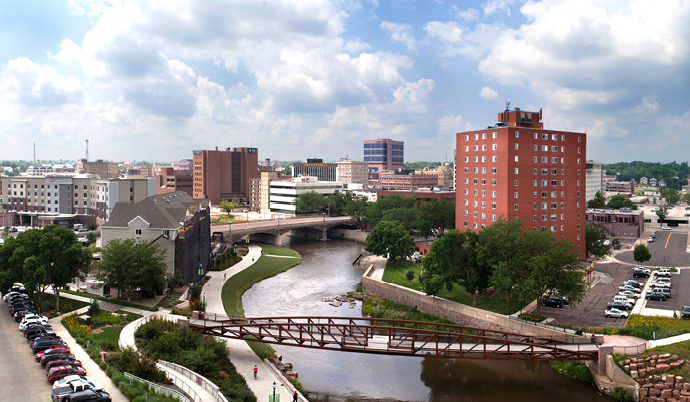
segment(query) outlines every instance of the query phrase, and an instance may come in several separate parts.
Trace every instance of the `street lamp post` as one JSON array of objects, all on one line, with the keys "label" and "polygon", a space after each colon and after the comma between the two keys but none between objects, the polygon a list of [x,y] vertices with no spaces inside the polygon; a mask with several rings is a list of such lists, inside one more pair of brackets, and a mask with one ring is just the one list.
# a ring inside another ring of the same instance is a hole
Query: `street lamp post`
[{"label": "street lamp post", "polygon": [[273,385],[273,397],[272,402],[276,402],[276,391],[277,385],[275,381],[274,380],[272,387]]},{"label": "street lamp post", "polygon": [[202,304],[205,308],[206,307],[205,292],[203,294]]}]

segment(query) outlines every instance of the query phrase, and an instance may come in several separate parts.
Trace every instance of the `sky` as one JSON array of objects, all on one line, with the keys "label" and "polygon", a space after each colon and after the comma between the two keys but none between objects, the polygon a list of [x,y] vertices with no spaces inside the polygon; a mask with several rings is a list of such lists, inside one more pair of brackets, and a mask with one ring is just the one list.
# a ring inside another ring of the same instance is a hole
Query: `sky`
[{"label": "sky", "polygon": [[690,120],[690,0],[496,0],[474,1],[432,0],[162,0],[158,1],[88,0],[1,1],[0,7],[0,159],[33,159],[33,142],[38,160],[73,160],[85,157],[85,140],[89,139],[89,158],[122,161],[173,161],[192,158],[192,150],[257,146],[260,159],[299,160],[310,158],[363,160],[364,139],[388,138],[405,141],[405,161],[452,161],[456,133],[491,126],[507,104],[528,111],[543,109],[544,128],[587,133],[587,158],[606,163],[639,160],[656,162],[687,161]]}]

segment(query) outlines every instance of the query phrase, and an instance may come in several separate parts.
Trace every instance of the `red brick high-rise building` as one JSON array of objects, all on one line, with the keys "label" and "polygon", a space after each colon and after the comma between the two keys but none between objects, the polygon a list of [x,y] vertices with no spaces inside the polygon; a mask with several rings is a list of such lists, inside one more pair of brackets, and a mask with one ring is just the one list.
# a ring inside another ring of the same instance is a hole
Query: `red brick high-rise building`
[{"label": "red brick high-rise building", "polygon": [[220,151],[216,146],[216,150],[194,150],[193,155],[193,197],[197,199],[209,199],[213,204],[217,204],[224,200],[236,201],[245,204],[249,201],[251,179],[258,179],[258,153],[257,148],[228,148],[224,151]]},{"label": "red brick high-rise building", "polygon": [[542,112],[528,112],[515,108],[498,114],[498,122],[495,126],[480,130],[456,134],[456,228],[478,230],[490,225],[502,216],[524,220],[526,230],[550,230],[557,238],[573,242],[580,251],[581,259],[585,256],[586,162],[586,134],[543,129]]}]

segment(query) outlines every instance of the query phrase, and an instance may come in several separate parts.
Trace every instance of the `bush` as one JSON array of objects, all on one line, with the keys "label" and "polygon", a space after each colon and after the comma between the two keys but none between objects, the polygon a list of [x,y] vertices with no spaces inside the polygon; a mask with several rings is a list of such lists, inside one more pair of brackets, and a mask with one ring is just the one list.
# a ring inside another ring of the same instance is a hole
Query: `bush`
[{"label": "bush", "polygon": [[87,314],[93,317],[101,313],[101,308],[100,310],[99,302],[96,300],[95,300],[90,304]]},{"label": "bush", "polygon": [[96,328],[108,325],[124,325],[125,323],[123,318],[119,316],[113,315],[109,312],[105,311],[95,315],[93,315],[91,319],[91,324],[92,328]]},{"label": "bush", "polygon": [[413,270],[408,270],[405,275],[406,279],[411,282],[414,278],[415,274]]},{"label": "bush", "polygon": [[547,317],[543,315],[539,315],[528,313],[524,313],[520,315],[520,318],[529,321],[536,322],[540,322],[546,319]]},{"label": "bush", "polygon": [[550,364],[551,368],[562,374],[566,375],[567,377],[587,382],[593,382],[593,377],[588,367],[583,363],[572,361],[552,361],[548,363]]},{"label": "bush", "polygon": [[625,389],[618,387],[616,387],[611,394],[611,397],[615,400],[621,402],[633,402],[633,394],[631,390]]}]

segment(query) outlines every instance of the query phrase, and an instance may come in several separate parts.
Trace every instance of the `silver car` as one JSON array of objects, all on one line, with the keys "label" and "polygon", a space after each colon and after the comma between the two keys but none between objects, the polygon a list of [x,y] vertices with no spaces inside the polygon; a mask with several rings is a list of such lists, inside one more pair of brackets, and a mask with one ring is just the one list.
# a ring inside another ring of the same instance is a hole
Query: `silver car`
[{"label": "silver car", "polygon": [[628,313],[615,308],[610,309],[605,311],[605,316],[609,318],[613,317],[618,318],[626,318],[628,317]]}]

